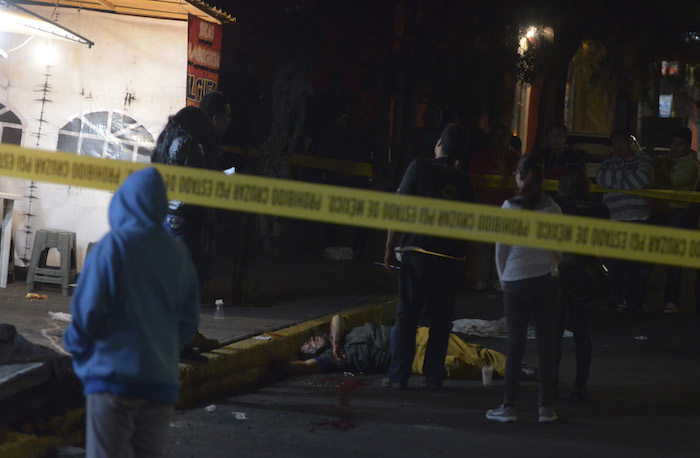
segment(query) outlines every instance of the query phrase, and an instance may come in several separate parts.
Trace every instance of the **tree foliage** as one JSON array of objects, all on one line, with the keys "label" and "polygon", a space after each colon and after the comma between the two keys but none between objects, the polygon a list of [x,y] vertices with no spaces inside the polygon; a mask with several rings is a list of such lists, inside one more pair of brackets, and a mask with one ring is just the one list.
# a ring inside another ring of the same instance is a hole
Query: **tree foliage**
[{"label": "tree foliage", "polygon": [[[688,32],[697,30],[700,23],[700,2],[693,0],[662,2],[655,0],[574,0],[474,2],[458,0],[264,0],[247,7],[258,14],[275,18],[265,30],[278,70],[289,73],[293,78],[277,76],[274,91],[283,86],[294,92],[290,86],[321,64],[339,73],[353,71],[375,102],[373,119],[385,137],[389,135],[389,101],[394,101],[392,158],[411,158],[418,101],[426,97],[433,103],[459,113],[488,112],[495,118],[507,117],[512,104],[510,94],[513,80],[542,84],[542,94],[540,124],[563,120],[564,95],[569,64],[577,52],[593,84],[631,100],[649,98],[648,83],[657,77],[655,64],[668,55],[696,56],[697,43],[686,42]],[[531,25],[553,29],[553,37],[518,55],[520,37]],[[287,101],[277,104],[272,111],[286,111],[290,119],[300,123],[305,104],[314,102],[312,94],[308,98],[294,96],[288,99],[299,106],[283,108]],[[299,135],[299,128],[290,124],[273,134],[280,142],[287,130],[293,140]],[[387,157],[388,143],[378,141],[377,157]],[[288,145],[274,150],[287,154],[295,147]],[[237,1],[231,11],[242,8]],[[308,72],[294,66],[308,66]],[[239,22],[247,18],[239,15]]]},{"label": "tree foliage", "polygon": [[649,87],[658,77],[660,60],[681,56],[688,60],[698,59],[698,43],[687,40],[689,32],[697,31],[700,23],[700,2],[692,0],[681,0],[673,2],[660,2],[653,0],[627,0],[617,1],[591,0],[584,2],[569,0],[553,2],[537,3],[527,8],[526,16],[538,23],[547,24],[554,29],[554,39],[534,50],[535,56],[527,56],[527,68],[529,72],[522,75],[529,82],[539,80],[556,87],[556,96],[543,100],[540,106],[540,117],[548,121],[562,121],[566,72],[573,57],[578,51],[577,64],[582,66],[590,84],[612,95],[639,102],[651,102]]}]

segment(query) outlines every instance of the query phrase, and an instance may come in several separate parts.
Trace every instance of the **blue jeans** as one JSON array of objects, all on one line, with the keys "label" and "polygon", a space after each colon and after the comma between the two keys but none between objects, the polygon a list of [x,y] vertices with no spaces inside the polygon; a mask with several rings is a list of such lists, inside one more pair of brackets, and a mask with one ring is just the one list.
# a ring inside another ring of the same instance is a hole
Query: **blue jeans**
[{"label": "blue jeans", "polygon": [[86,458],[108,457],[112,458],[145,457],[166,457],[169,431],[169,419],[175,407],[171,404],[159,403],[139,398],[131,398],[113,395],[109,393],[93,393],[87,395],[86,436]]},{"label": "blue jeans", "polygon": [[399,278],[399,302],[397,306],[394,326],[392,327],[390,343],[391,359],[389,370],[389,377],[393,383],[405,384],[412,373],[412,366],[415,353],[416,330],[421,316],[427,317],[430,329],[423,370],[426,379],[430,385],[439,386],[446,376],[444,365],[449,336],[452,326],[455,296],[460,274],[461,263],[457,261],[424,254],[404,253]]},{"label": "blue jeans", "polygon": [[540,375],[538,405],[542,407],[549,407],[552,403],[555,374],[555,325],[559,295],[559,283],[557,278],[548,274],[543,276],[504,282],[504,308],[508,333],[507,342],[504,405],[515,406],[520,377],[522,362],[527,341],[527,330],[531,318],[534,320],[540,368]]},{"label": "blue jeans", "polygon": [[[626,305],[626,309],[630,311],[642,310],[646,299],[646,295],[648,275],[648,265],[642,262],[636,261],[617,259],[607,259],[605,264],[608,268],[611,285],[611,291],[608,300],[609,306],[612,308],[618,306],[624,301]],[[648,224],[647,220],[629,221],[634,224]]]},{"label": "blue jeans", "polygon": [[610,259],[605,262],[609,270],[609,275],[612,289],[609,301],[611,307],[618,305],[624,301],[627,309],[632,311],[641,309],[645,302],[646,297],[647,279],[646,264],[641,262],[635,261],[615,259]]}]

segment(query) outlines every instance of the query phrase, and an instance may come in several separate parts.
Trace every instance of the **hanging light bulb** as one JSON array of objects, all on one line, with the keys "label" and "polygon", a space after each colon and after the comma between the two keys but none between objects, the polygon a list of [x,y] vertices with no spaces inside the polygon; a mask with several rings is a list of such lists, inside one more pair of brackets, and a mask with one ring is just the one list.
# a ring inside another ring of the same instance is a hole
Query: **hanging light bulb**
[{"label": "hanging light bulb", "polygon": [[49,40],[44,40],[38,44],[35,49],[34,52],[37,62],[43,66],[53,65],[56,61],[58,56],[58,51],[53,43]]}]

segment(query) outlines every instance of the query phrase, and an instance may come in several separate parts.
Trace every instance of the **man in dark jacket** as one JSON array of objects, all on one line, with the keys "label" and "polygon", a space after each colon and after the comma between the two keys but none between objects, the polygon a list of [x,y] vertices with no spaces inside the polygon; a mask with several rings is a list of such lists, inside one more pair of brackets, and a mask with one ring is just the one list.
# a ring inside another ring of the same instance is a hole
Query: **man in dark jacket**
[{"label": "man in dark jacket", "polygon": [[585,167],[585,159],[582,151],[575,150],[566,144],[568,131],[564,124],[554,123],[547,128],[547,133],[548,147],[533,152],[542,159],[545,171],[545,177],[549,179],[558,179],[566,166],[574,166]]},{"label": "man in dark jacket", "polygon": [[[211,156],[206,153],[211,150],[212,120],[203,110],[193,106],[187,106],[169,118],[167,125],[158,137],[152,156],[152,162],[180,166],[211,169],[216,167],[210,163]],[[172,236],[184,242],[193,260],[200,288],[204,287],[211,278],[211,243],[213,239],[214,211],[210,208],[188,204],[172,199],[168,204],[164,227]],[[201,351],[207,351],[219,347],[219,342],[215,339],[207,338],[197,331],[192,342],[181,351],[181,360],[190,363],[205,363],[209,360],[192,348],[196,347]]]},{"label": "man in dark jacket", "polygon": [[200,109],[210,117],[211,123],[211,138],[207,150],[205,151],[206,163],[206,168],[214,170],[221,170],[228,169],[235,161],[229,157],[225,157],[221,149],[221,143],[228,130],[231,120],[231,107],[229,99],[223,92],[213,91],[204,95],[200,103]]},{"label": "man in dark jacket", "polygon": [[[387,272],[394,273],[390,266],[399,252],[401,259],[399,290],[400,299],[396,311],[395,324],[391,332],[391,361],[386,385],[404,389],[411,374],[411,366],[415,351],[416,328],[422,315],[428,316],[430,333],[423,370],[428,386],[439,389],[445,376],[444,362],[450,330],[456,292],[467,247],[464,241],[417,234],[403,234],[396,248],[396,233],[389,229],[386,243],[384,261]],[[470,180],[455,165],[456,158],[463,152],[466,142],[466,135],[462,127],[451,123],[443,131],[435,147],[435,160],[415,160],[409,165],[397,192],[401,194],[459,201],[474,201],[473,187]]]}]

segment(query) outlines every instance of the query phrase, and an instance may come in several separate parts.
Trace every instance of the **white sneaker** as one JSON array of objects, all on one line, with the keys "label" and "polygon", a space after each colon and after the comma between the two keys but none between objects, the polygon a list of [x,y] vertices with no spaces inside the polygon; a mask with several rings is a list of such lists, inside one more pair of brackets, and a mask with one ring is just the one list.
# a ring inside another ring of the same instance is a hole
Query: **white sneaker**
[{"label": "white sneaker", "polygon": [[549,423],[557,421],[558,417],[556,413],[553,411],[552,407],[539,407],[539,423]]},{"label": "white sneaker", "polygon": [[487,410],[486,415],[486,419],[502,422],[514,422],[518,420],[515,414],[515,409],[511,406],[507,406],[501,405],[496,408]]},{"label": "white sneaker", "polygon": [[664,308],[664,313],[669,314],[677,314],[679,310],[679,308],[676,304],[672,302],[668,302],[666,306]]}]

